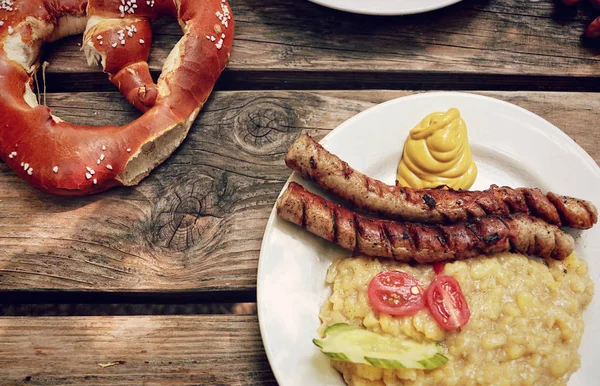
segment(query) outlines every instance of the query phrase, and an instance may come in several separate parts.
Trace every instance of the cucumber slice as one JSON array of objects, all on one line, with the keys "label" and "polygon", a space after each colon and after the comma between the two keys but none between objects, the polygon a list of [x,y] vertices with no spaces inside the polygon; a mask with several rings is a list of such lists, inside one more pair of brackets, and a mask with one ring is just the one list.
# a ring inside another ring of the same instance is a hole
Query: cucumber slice
[{"label": "cucumber slice", "polygon": [[339,323],[328,327],[325,331],[326,337],[322,339],[313,339],[313,343],[321,349],[322,353],[333,359],[369,365],[377,368],[398,369],[407,368],[429,370],[443,365],[449,360],[443,353],[442,345],[434,343],[419,343],[408,338],[401,338],[383,335],[343,323]]}]

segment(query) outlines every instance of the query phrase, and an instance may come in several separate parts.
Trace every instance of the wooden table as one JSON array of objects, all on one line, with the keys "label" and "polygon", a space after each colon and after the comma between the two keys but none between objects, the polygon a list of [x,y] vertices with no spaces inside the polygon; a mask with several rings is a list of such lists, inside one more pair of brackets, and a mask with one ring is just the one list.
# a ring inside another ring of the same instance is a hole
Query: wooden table
[{"label": "wooden table", "polygon": [[[579,37],[593,15],[589,9],[559,13],[551,0],[534,2],[467,0],[443,10],[409,17],[368,17],[329,10],[303,0],[233,0],[233,10],[238,24],[232,60],[182,147],[138,187],[118,189],[88,198],[66,199],[50,197],[28,187],[4,165],[0,163],[0,297],[5,316],[0,318],[0,378],[3,384],[78,384],[158,383],[256,385],[275,383],[260,340],[258,321],[252,307],[240,307],[241,313],[178,315],[133,315],[140,308],[129,304],[175,304],[175,314],[187,304],[253,303],[255,298],[257,264],[264,227],[276,197],[290,173],[283,163],[284,150],[304,131],[321,138],[346,119],[378,103],[404,95],[431,90],[469,90],[515,103],[544,117],[576,140],[596,161],[600,161],[600,134],[597,113],[600,109],[600,44]],[[138,115],[113,88],[99,69],[86,67],[78,36],[56,43],[47,55],[47,104],[63,119],[85,124],[125,124]],[[155,24],[155,43],[150,65],[156,75],[181,30],[169,20]],[[231,310],[227,305],[212,310]],[[22,303],[39,304],[23,308]]]}]

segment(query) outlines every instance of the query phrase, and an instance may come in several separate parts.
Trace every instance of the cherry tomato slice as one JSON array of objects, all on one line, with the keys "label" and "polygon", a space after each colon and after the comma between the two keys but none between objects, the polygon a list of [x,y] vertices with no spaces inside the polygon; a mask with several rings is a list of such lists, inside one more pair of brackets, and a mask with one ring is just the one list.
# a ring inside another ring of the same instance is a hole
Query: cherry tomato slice
[{"label": "cherry tomato slice", "polygon": [[470,318],[470,310],[459,283],[451,276],[440,275],[435,278],[427,289],[427,305],[432,315],[443,329],[450,331],[454,330],[467,324]]},{"label": "cherry tomato slice", "polygon": [[371,281],[368,288],[368,296],[374,308],[380,312],[396,316],[412,315],[424,308],[426,304],[425,297],[425,292],[416,278],[402,271],[385,271],[376,275]]},{"label": "cherry tomato slice", "polygon": [[445,263],[437,263],[433,264],[433,269],[435,274],[438,275],[442,272],[445,266]]}]

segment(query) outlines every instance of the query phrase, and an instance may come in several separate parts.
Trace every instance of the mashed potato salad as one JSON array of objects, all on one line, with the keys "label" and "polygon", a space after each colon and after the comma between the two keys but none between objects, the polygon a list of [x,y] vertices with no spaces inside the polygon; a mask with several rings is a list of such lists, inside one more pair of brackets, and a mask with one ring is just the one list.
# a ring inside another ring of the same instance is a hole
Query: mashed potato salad
[{"label": "mashed potato salad", "polygon": [[[516,254],[505,253],[488,258],[477,258],[454,262],[437,267],[437,275],[431,266],[414,266],[367,257],[347,258],[334,262],[328,270],[327,283],[332,286],[332,294],[322,307],[320,315],[322,324],[318,335],[325,337],[327,327],[342,323],[392,338],[401,338],[424,344],[438,343],[440,352],[447,360],[433,365],[431,370],[415,368],[383,368],[333,358],[332,363],[349,385],[565,385],[570,375],[580,367],[580,358],[577,351],[583,334],[582,314],[593,296],[593,283],[589,277],[586,262],[573,255],[562,261],[531,258]],[[401,271],[417,279],[424,288],[439,275],[452,276],[459,284],[470,311],[468,323],[453,330],[444,329],[426,307],[411,315],[395,316],[375,310],[369,297],[368,288],[374,277],[385,271]]]}]

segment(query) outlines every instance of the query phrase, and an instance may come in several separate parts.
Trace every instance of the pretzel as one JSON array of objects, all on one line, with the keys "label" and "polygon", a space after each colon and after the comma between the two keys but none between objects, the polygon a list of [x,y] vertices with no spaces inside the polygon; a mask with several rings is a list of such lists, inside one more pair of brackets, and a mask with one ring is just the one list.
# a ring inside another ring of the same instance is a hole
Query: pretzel
[{"label": "pretzel", "polygon": [[[229,59],[235,25],[226,0],[0,0],[0,157],[21,177],[34,187],[51,194],[70,196],[92,194],[120,185],[136,185],[171,154],[183,141]],[[99,64],[129,102],[145,114],[125,126],[84,126],[68,123],[52,115],[49,108],[38,104],[33,88],[35,74],[39,66],[39,52],[42,44],[84,31],[83,46],[89,64]],[[153,81],[147,64],[152,38],[150,22],[162,16],[176,17],[185,34],[167,57],[157,83]]]}]

